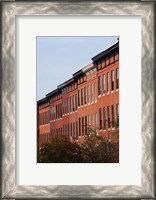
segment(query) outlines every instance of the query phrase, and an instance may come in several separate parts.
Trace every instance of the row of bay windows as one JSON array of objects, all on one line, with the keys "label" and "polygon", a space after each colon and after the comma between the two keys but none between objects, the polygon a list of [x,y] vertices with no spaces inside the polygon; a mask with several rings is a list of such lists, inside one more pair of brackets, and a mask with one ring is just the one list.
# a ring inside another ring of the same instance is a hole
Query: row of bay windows
[{"label": "row of bay windows", "polygon": [[[70,123],[65,124],[60,128],[52,128],[51,126],[51,133],[47,133],[43,134],[40,135],[40,146],[44,143],[48,142],[54,135],[60,135],[64,134],[68,136],[71,139],[78,139],[79,136],[83,136],[87,134],[93,133],[98,135],[98,131],[105,130],[103,131],[108,130],[111,128],[113,129],[115,126],[115,122],[118,128],[119,124],[119,104],[117,104],[115,105],[113,105],[105,107],[99,109],[99,112],[91,115],[79,117],[78,120],[78,121]],[[116,105],[116,118],[115,115],[115,107]]]},{"label": "row of bay windows", "polygon": [[[107,73],[100,76],[98,76],[98,95],[99,97],[102,93],[103,95],[105,94],[111,92],[109,91],[113,92],[115,88],[117,91],[119,88],[119,68],[117,68],[115,69],[117,70],[111,70],[111,72],[107,72]],[[114,71],[115,71],[115,75],[114,72]],[[114,80],[115,78],[115,82]],[[115,84],[116,82],[116,86]]]},{"label": "row of bay windows", "polygon": [[92,83],[92,84],[80,89],[79,91],[78,89],[78,107],[86,105],[88,102],[88,104],[93,103],[97,101],[96,86],[96,82]]},{"label": "row of bay windows", "polygon": [[50,116],[49,111],[45,111],[47,112],[43,112],[39,114],[39,125],[41,125],[48,124],[50,120]]},{"label": "row of bay windows", "polygon": [[105,130],[116,127],[119,127],[119,104],[116,104],[116,108],[115,109],[115,105],[108,106],[103,108],[99,108],[99,129],[102,130],[102,129]]},{"label": "row of bay windows", "polygon": [[83,136],[88,134],[93,133],[98,135],[98,132],[104,130],[104,131],[112,129],[116,127],[119,127],[119,104],[115,104],[117,105],[106,106],[108,107],[99,108],[99,111],[94,114],[90,115],[86,115],[78,118],[78,121],[64,124],[63,125],[61,128],[53,128],[51,124],[51,136],[63,134],[68,136],[71,139],[78,139],[79,136]]},{"label": "row of bay windows", "polygon": [[[62,118],[62,116],[76,111],[80,106],[84,106],[87,104],[93,103],[97,102],[97,97],[96,82],[93,83],[78,90],[78,93],[71,96],[67,98],[62,100],[62,103],[60,103],[50,108],[50,115],[49,117],[48,111],[43,113],[40,113],[40,120],[39,124],[41,125],[49,123],[51,121],[56,120]],[[99,97],[102,93],[104,95],[109,93],[111,91],[112,93],[116,87],[116,90],[120,89],[119,88],[119,68],[116,68],[115,73],[114,75],[114,70],[111,71],[98,77],[98,95]],[[114,78],[116,79],[114,82]],[[116,86],[115,84],[116,82]]]}]

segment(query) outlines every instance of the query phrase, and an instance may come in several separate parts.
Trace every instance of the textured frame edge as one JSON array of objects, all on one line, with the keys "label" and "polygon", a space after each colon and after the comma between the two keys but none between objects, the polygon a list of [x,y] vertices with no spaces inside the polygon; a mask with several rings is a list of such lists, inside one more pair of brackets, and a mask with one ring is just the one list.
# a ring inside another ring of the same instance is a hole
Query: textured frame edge
[{"label": "textured frame edge", "polygon": [[[154,123],[154,114],[151,107],[154,105],[154,86],[152,76],[154,65],[154,49],[153,44],[154,36],[153,32],[154,28],[153,15],[153,3],[142,3],[136,2],[129,3],[125,2],[119,3],[90,2],[85,1],[76,3],[72,2],[30,3],[2,2],[2,28],[3,26],[2,35],[2,70],[3,74],[2,81],[2,112],[3,116],[2,123],[2,140],[3,144],[2,149],[2,197],[5,198],[71,198],[139,198],[154,198],[154,154],[149,147],[153,147],[154,129],[153,125]],[[144,112],[142,109],[142,187],[136,186],[16,186],[15,183],[15,65],[14,67],[15,59],[15,15],[37,15],[39,14],[46,15],[75,15],[87,14],[92,15],[140,15],[142,16],[142,107],[144,107]],[[83,8],[86,6],[88,7],[87,11]],[[148,25],[150,21],[151,26]],[[153,116],[148,119],[152,115]]]}]

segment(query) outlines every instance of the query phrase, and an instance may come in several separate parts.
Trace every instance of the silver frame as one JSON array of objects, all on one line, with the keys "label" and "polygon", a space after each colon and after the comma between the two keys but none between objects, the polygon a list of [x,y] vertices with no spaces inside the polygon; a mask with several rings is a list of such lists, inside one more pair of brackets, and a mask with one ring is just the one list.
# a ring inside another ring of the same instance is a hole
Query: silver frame
[{"label": "silver frame", "polygon": [[[1,70],[3,74],[2,79],[2,158],[2,184],[1,188],[2,194],[2,198],[8,198],[12,199],[21,198],[52,198],[56,199],[63,198],[116,198],[120,199],[123,198],[150,199],[154,198],[154,119],[154,110],[152,109],[154,104],[154,76],[153,78],[154,67],[154,3],[150,2],[93,2],[91,1],[71,2],[8,2],[2,1],[2,65]],[[142,134],[142,161],[141,165],[142,167],[141,171],[142,179],[141,177],[142,186],[127,186],[129,185],[121,186],[101,186],[57,186],[52,185],[42,186],[21,186],[15,184],[15,176],[16,172],[15,165],[15,124],[18,122],[15,122],[15,21],[16,15],[141,15],[142,37],[142,107],[142,128],[141,126]]]}]

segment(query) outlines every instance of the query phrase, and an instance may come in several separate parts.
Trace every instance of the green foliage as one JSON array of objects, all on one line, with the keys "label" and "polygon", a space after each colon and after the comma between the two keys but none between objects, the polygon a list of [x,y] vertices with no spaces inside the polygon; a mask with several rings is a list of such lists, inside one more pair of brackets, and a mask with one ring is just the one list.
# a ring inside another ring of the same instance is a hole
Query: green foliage
[{"label": "green foliage", "polygon": [[109,142],[111,141],[101,136],[96,136],[96,135],[93,131],[91,134],[84,136],[84,139],[81,145],[79,145],[75,142],[73,141],[71,142],[66,136],[62,135],[53,137],[52,140],[45,144],[44,144],[40,150],[38,158],[38,162],[45,163],[115,163],[119,162],[119,136],[118,131],[114,130],[116,131],[113,132],[114,142]]},{"label": "green foliage", "polygon": [[90,135],[85,137],[84,141],[81,147],[81,151],[83,156],[83,162],[88,163],[102,163],[107,162],[109,157],[108,148],[108,144],[105,138],[92,134]]},{"label": "green foliage", "polygon": [[81,162],[82,158],[81,157],[81,150],[79,145],[74,142],[75,143],[70,142],[68,138],[66,136],[62,135],[60,136],[56,136],[52,138],[52,140],[45,144],[44,144],[40,150],[39,156],[38,158],[38,162],[45,163],[77,163]]}]

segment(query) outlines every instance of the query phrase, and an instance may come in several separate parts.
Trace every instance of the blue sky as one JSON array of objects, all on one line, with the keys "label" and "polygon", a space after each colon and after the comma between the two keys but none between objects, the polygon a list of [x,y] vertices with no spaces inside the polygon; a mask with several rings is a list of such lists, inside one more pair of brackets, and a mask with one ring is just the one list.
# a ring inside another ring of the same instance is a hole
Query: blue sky
[{"label": "blue sky", "polygon": [[72,77],[72,74],[79,70],[90,63],[91,63],[91,58],[103,51],[113,44],[117,42],[117,37],[37,37],[37,100],[44,98],[46,94],[57,88],[58,85],[62,83],[68,79]]}]

